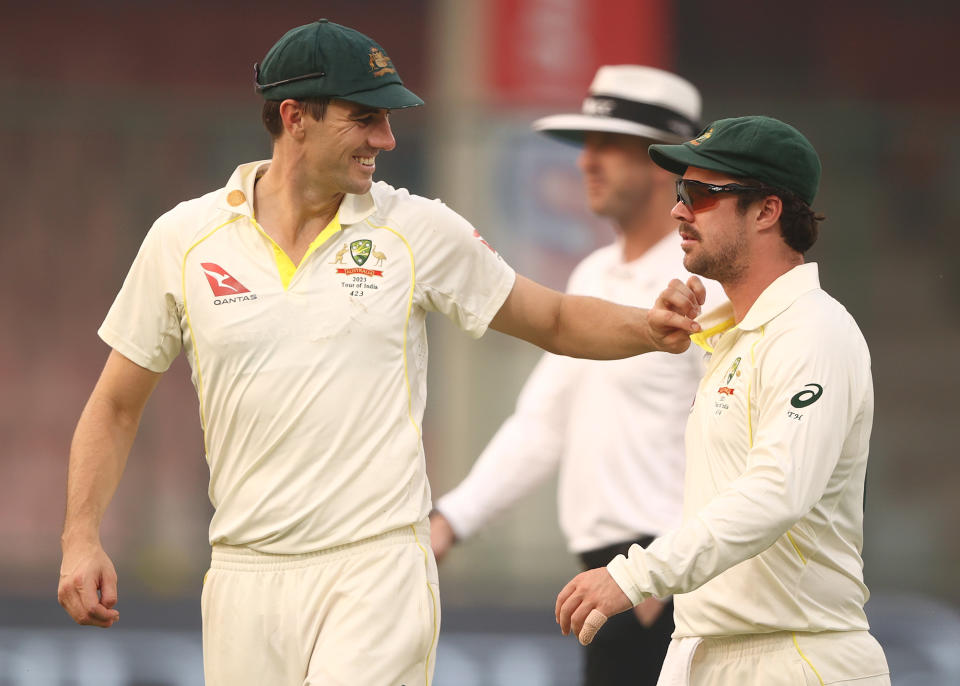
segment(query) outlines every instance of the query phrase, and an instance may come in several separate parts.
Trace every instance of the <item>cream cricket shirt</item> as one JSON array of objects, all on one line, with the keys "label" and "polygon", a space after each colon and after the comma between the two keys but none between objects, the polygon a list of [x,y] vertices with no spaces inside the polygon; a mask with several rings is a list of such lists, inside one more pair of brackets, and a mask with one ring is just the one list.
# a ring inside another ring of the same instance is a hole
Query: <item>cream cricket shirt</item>
[{"label": "cream cricket shirt", "polygon": [[873,411],[873,393],[868,348],[854,320],[840,304],[819,288],[817,264],[804,264],[781,276],[763,292],[739,325],[734,325],[730,305],[703,318],[699,342],[711,354],[687,426],[687,469],[684,493],[684,523],[680,528],[654,541],[646,550],[633,545],[628,557],[619,556],[607,568],[635,604],[649,595],[683,594],[675,596],[676,637],[763,633],[781,630],[821,631],[867,629],[863,606],[869,595],[863,582],[861,558],[864,482]]},{"label": "cream cricket shirt", "polygon": [[511,290],[516,275],[465,220],[444,205],[377,182],[367,195],[346,195],[337,216],[314,242],[297,268],[255,222],[252,205],[254,180],[268,162],[240,166],[223,189],[181,204],[160,218],[151,229],[99,333],[108,344],[139,365],[163,373],[184,347],[199,399],[210,477],[209,496],[216,510],[210,525],[210,542],[246,546],[267,553],[301,554],[359,540],[420,521],[429,513],[430,501],[420,430],[426,395],[427,347],[425,316],[428,311],[441,311],[469,334],[479,338]]},{"label": "cream cricket shirt", "polygon": [[[684,473],[684,424],[704,368],[702,351],[693,346],[682,356],[656,352],[619,360],[599,361],[544,354],[522,389],[514,412],[484,450],[466,479],[436,503],[460,538],[465,538],[532,490],[559,468],[559,520],[571,551],[579,553],[635,539],[642,535],[660,535],[680,524]],[[683,253],[673,232],[635,260],[624,262],[622,241],[598,249],[580,263],[570,277],[567,292],[639,307],[650,307],[672,278],[689,276],[682,268]],[[714,306],[727,299],[718,283],[706,280],[707,302]]]}]

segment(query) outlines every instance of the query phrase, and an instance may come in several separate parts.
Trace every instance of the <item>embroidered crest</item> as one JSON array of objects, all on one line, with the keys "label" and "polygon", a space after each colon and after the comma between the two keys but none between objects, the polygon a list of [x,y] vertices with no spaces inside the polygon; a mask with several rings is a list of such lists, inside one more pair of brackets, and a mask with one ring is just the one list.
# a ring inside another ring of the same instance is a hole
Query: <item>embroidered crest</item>
[{"label": "embroidered crest", "polygon": [[711,127],[706,131],[696,138],[688,142],[695,146],[697,146],[712,137],[714,129]]},{"label": "embroidered crest", "polygon": [[369,53],[369,63],[370,69],[374,76],[377,77],[396,72],[389,57],[380,49],[376,47],[371,47]]},{"label": "embroidered crest", "polygon": [[731,382],[735,376],[740,376],[739,368],[742,357],[737,357],[733,362],[727,372],[722,386],[718,388],[718,394],[731,396],[734,395],[734,388],[731,387]]},{"label": "embroidered crest", "polygon": [[358,266],[362,266],[366,263],[370,256],[372,248],[372,241],[369,239],[361,239],[352,242],[350,245],[350,253],[353,260]]}]

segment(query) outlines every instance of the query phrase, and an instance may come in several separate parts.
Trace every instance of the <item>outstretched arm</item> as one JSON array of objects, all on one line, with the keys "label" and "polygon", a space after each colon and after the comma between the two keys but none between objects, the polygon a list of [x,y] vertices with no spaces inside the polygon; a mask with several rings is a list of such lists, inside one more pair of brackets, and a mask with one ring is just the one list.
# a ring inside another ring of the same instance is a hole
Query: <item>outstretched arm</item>
[{"label": "outstretched arm", "polygon": [[77,623],[109,628],[120,615],[114,607],[117,601],[117,576],[113,564],[101,546],[99,530],[103,515],[118,485],[146,402],[162,375],[140,367],[116,351],[112,351],[78,422],[71,445],[68,473],[66,516],[61,542],[63,555],[57,599]]},{"label": "outstretched arm", "polygon": [[556,354],[595,359],[617,359],[653,351],[682,352],[690,346],[689,335],[701,329],[694,319],[699,313],[705,294],[701,283],[694,279],[686,285],[675,279],[660,296],[652,309],[648,310],[615,304],[601,299],[559,293],[518,275],[513,289],[490,324],[491,328],[527,341]]}]

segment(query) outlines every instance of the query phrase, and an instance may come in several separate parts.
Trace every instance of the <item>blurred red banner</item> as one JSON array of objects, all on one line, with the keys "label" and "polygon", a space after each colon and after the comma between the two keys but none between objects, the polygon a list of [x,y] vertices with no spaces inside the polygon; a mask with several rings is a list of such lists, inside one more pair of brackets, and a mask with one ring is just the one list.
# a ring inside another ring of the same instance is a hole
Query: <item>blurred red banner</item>
[{"label": "blurred red banner", "polygon": [[605,64],[641,64],[670,69],[672,65],[672,17],[668,3],[660,0],[489,0],[489,35],[486,42],[489,89],[498,103],[508,105],[565,104],[582,98],[597,68]]}]

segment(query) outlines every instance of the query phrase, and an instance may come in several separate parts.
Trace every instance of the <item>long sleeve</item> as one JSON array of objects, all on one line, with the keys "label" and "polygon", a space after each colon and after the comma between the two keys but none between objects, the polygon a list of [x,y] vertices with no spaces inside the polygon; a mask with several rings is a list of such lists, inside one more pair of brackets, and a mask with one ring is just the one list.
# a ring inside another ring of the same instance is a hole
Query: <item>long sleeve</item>
[{"label": "long sleeve", "polygon": [[564,442],[564,428],[568,420],[569,396],[581,361],[545,353],[521,390],[514,414],[508,418],[482,453],[465,479],[454,489],[438,500],[437,509],[447,517],[458,537],[466,538],[519,500],[547,478],[556,470],[561,460]]},{"label": "long sleeve", "polygon": [[[689,593],[718,577],[725,581],[699,592],[698,600],[715,608],[723,602],[718,592],[730,584],[751,590],[743,604],[762,606],[784,603],[784,621],[808,621],[797,607],[808,579],[836,574],[838,584],[854,583],[850,598],[859,594],[863,479],[872,414],[872,392],[868,355],[852,319],[818,318],[815,308],[797,305],[792,316],[744,336],[715,360],[702,386],[687,431],[688,467],[684,524],[643,549],[636,545],[609,565],[610,573],[635,604],[647,596]],[[724,385],[730,367],[742,372],[743,383]],[[738,402],[744,402],[742,422],[737,422]],[[814,604],[823,606],[823,590]]]}]

